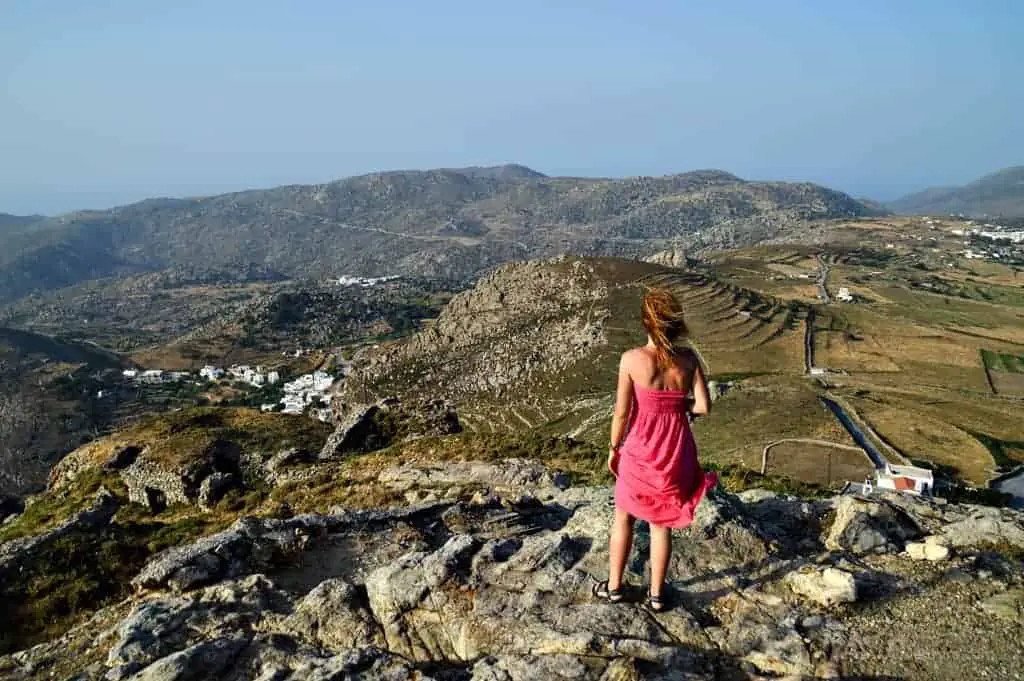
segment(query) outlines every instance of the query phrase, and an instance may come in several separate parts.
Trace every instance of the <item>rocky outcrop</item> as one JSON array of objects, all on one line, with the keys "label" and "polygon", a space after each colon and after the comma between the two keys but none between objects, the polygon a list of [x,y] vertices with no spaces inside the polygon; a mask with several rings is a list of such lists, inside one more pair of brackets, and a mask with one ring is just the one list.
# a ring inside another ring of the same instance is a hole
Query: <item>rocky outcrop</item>
[{"label": "rocky outcrop", "polygon": [[850,496],[844,496],[839,499],[834,511],[835,517],[825,542],[826,547],[831,550],[843,550],[858,554],[873,553],[890,553],[902,551],[906,541],[921,536],[922,532],[917,522],[901,508],[884,502],[866,500]]},{"label": "rocky outcrop", "polygon": [[320,460],[328,460],[350,452],[371,451],[420,437],[448,435],[459,432],[461,428],[454,407],[442,400],[416,400],[402,401],[394,397],[386,397],[370,405],[336,403],[338,422],[334,432],[329,436],[319,455]]},{"label": "rocky outcrop", "polygon": [[[968,538],[966,520],[989,512],[973,507],[905,499],[807,501],[761,491],[737,497],[715,491],[699,506],[693,526],[674,533],[669,611],[656,613],[641,605],[650,544],[640,524],[627,571],[626,603],[613,604],[593,598],[592,586],[606,574],[613,493],[607,488],[566,486],[532,462],[511,462],[505,466],[464,462],[416,468],[407,464],[380,475],[394,484],[489,489],[471,502],[440,502],[409,508],[299,516],[285,520],[245,518],[227,531],[157,556],[134,580],[143,591],[113,625],[85,627],[67,635],[60,646],[47,645],[0,660],[0,670],[26,679],[64,649],[105,650],[105,657],[80,669],[82,679],[348,679],[366,681],[414,678],[445,680],[512,681],[543,678],[606,681],[615,679],[836,678],[887,660],[885,651],[864,649],[878,624],[901,616],[904,600],[915,604],[941,585],[929,618],[916,618],[915,627],[935,645],[991,645],[997,653],[976,665],[987,673],[1009,662],[1001,642],[1016,640],[1024,564],[987,550],[988,524]],[[927,527],[927,546],[949,546],[944,530],[952,528],[961,545],[943,562],[917,561],[894,550]],[[1021,513],[998,513],[1002,537],[1015,537],[1010,528],[1024,528]],[[942,618],[971,622],[969,642],[941,627]],[[978,617],[990,617],[991,643],[978,643]],[[909,669],[908,679],[943,678]]]},{"label": "rocky outcrop", "polygon": [[518,492],[532,495],[553,493],[568,487],[570,482],[565,474],[551,472],[547,467],[534,461],[519,459],[507,459],[499,463],[467,462],[455,462],[430,466],[408,464],[383,470],[377,478],[381,484],[400,492],[407,492],[412,489],[421,489],[484,488],[484,494],[491,492],[506,494]]},{"label": "rocky outcrop", "polygon": [[90,531],[105,526],[110,522],[120,505],[116,497],[103,487],[97,493],[92,504],[87,508],[73,515],[68,519],[51,529],[36,535],[13,540],[0,544],[0,578],[11,571],[16,570],[27,561],[33,560],[37,554],[48,545],[71,533],[82,531]]},{"label": "rocky outcrop", "polygon": [[857,601],[857,586],[853,575],[847,571],[831,567],[820,570],[812,567],[807,569],[796,571],[789,574],[787,581],[794,592],[820,605],[827,607],[843,603],[851,603]]},{"label": "rocky outcrop", "polygon": [[[396,390],[403,394],[436,393],[439,386],[447,397],[456,400],[471,394],[499,395],[535,377],[548,376],[562,371],[607,341],[603,328],[609,289],[606,281],[596,274],[592,262],[574,258],[560,258],[553,260],[518,263],[500,267],[469,290],[454,296],[442,311],[436,322],[407,341],[374,354],[349,378],[341,396],[343,402],[360,403],[384,390]],[[430,367],[420,366],[423,357],[431,357]]]}]

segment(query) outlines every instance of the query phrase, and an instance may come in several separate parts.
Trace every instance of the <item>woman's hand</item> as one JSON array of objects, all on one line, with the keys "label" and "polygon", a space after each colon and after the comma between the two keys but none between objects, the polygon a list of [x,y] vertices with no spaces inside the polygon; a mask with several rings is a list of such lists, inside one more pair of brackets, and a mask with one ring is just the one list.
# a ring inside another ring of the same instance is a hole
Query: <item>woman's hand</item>
[{"label": "woman's hand", "polygon": [[607,465],[609,471],[616,479],[618,476],[619,456],[619,452],[617,448],[609,448],[609,455]]}]

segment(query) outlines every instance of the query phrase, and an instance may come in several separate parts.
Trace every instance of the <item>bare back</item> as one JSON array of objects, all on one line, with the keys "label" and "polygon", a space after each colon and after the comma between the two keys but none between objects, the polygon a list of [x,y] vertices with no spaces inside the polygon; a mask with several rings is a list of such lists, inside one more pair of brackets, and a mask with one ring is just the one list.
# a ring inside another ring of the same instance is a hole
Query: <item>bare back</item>
[{"label": "bare back", "polygon": [[627,353],[626,362],[628,371],[633,383],[643,388],[659,390],[677,390],[690,392],[692,390],[694,374],[698,364],[695,354],[687,347],[674,354],[672,367],[664,368],[659,366],[654,351],[647,347],[639,347]]},{"label": "bare back", "polygon": [[691,413],[698,415],[708,414],[710,410],[710,401],[706,382],[698,357],[692,349],[685,348],[674,354],[672,366],[664,369],[658,365],[654,349],[648,346],[631,349],[623,354],[620,363],[616,395],[615,418],[624,422],[627,418],[634,400],[634,386],[650,390],[675,390],[687,392],[692,401]]}]

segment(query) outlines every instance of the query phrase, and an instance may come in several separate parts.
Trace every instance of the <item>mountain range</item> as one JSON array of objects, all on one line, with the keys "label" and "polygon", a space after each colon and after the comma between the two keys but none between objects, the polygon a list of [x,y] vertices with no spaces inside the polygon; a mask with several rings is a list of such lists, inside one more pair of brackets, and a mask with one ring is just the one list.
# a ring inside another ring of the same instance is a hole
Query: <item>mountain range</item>
[{"label": "mountain range", "polygon": [[318,185],[290,186],[190,199],[157,198],[105,211],[83,211],[41,221],[26,219],[6,231],[0,261],[0,302],[97,278],[125,276],[181,268],[246,272],[256,266],[294,277],[409,275],[462,281],[502,262],[571,252],[584,255],[645,256],[668,248],[701,249],[748,245],[770,239],[813,220],[868,215],[877,211],[839,192],[808,183],[749,182],[722,171],[706,170],[668,176],[619,179],[548,177],[523,166],[505,166],[376,173]]},{"label": "mountain range", "polygon": [[1024,218],[1024,165],[1004,169],[988,175],[966,185],[958,187],[937,187],[911,194],[889,203],[888,207],[897,213],[938,215],[959,214],[975,217],[985,216],[1015,218]]}]

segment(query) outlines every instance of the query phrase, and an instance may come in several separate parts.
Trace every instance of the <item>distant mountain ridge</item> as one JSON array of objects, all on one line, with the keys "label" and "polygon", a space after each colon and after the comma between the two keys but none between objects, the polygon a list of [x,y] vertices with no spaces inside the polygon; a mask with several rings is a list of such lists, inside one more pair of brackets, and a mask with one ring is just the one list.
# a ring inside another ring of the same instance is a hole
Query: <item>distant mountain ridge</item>
[{"label": "distant mountain ridge", "polygon": [[910,214],[960,214],[976,217],[984,215],[1019,218],[1024,217],[1024,166],[1016,166],[997,171],[961,187],[940,187],[930,188],[904,197],[889,203],[888,207],[899,213]]},{"label": "distant mountain ridge", "polygon": [[10,229],[20,228],[35,223],[43,221],[47,217],[40,215],[34,215],[24,216],[5,213],[0,212],[0,232],[4,232]]},{"label": "distant mountain ridge", "polygon": [[262,267],[293,277],[332,277],[344,274],[375,276],[396,274],[462,281],[500,263],[568,252],[583,255],[646,256],[668,248],[715,248],[755,244],[813,220],[873,214],[874,210],[840,192],[807,183],[748,182],[722,171],[704,170],[668,176],[615,179],[548,177],[523,166],[505,166],[373,173],[324,184],[287,186],[192,199],[159,198],[103,211],[84,211],[46,220],[5,237],[5,248],[0,251],[0,302],[101,277],[133,275],[182,267],[211,269]]}]

